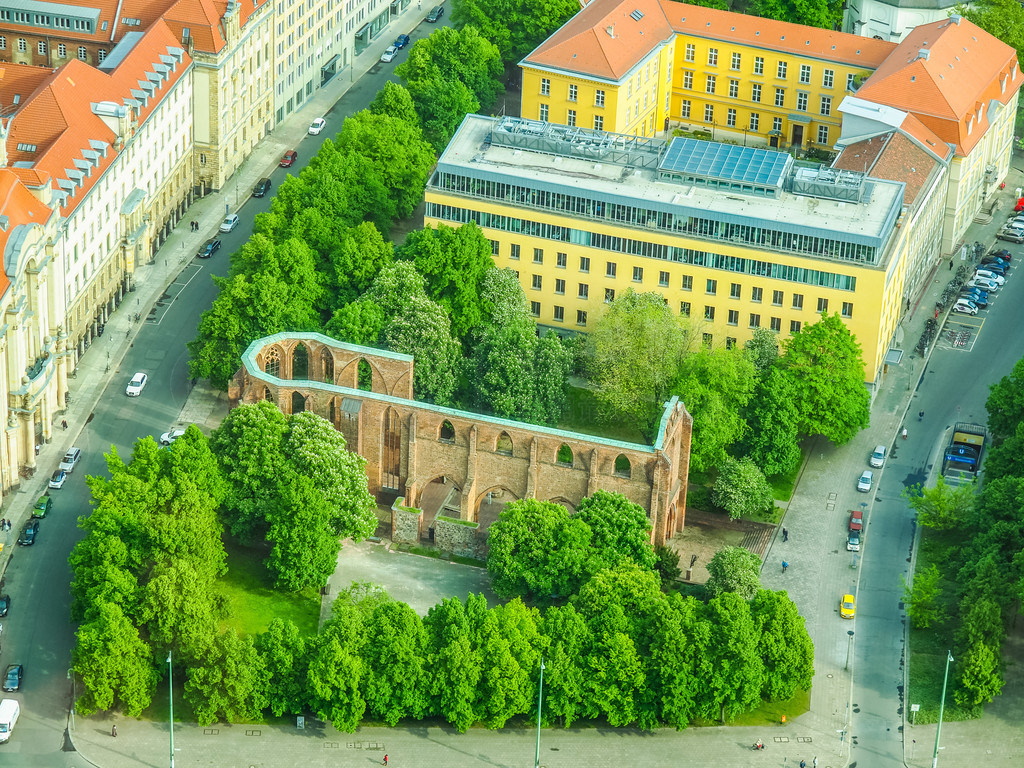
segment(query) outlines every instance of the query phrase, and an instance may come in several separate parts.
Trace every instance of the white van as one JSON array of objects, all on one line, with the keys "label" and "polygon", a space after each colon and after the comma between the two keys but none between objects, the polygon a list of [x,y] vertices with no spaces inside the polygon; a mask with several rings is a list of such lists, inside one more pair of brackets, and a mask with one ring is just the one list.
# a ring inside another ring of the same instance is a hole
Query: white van
[{"label": "white van", "polygon": [[0,743],[8,741],[20,714],[20,706],[18,701],[13,699],[5,699],[0,702]]}]

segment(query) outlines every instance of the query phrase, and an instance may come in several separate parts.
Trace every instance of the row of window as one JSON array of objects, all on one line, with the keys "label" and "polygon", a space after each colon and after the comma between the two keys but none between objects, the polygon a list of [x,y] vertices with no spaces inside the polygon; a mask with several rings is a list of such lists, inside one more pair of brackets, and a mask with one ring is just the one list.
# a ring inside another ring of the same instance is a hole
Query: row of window
[{"label": "row of window", "polygon": [[[798,82],[802,84],[811,84],[812,68],[810,64],[800,64],[798,71]],[[821,87],[826,88],[833,88],[835,84],[835,73],[833,69],[826,68],[822,70]],[[776,79],[786,80],[788,76],[789,66],[788,61],[778,61],[776,65]],[[761,56],[754,56],[753,74],[763,76],[765,71],[765,59]],[[731,55],[730,69],[734,71],[740,71],[742,66],[742,54],[734,51]],[[696,45],[688,42],[685,47],[685,62],[696,62]],[[717,48],[708,48],[707,66],[718,66],[719,52]],[[852,88],[854,75],[850,74],[847,78],[847,87]]]},{"label": "row of window", "polygon": [[[28,49],[28,41],[24,38],[17,38],[17,51],[25,53]],[[63,43],[57,44],[57,57],[61,59],[67,58],[67,46]],[[88,52],[85,46],[78,46],[77,55],[80,60],[84,61],[88,61]],[[46,55],[47,51],[47,43],[44,41],[37,41],[37,53],[40,55]],[[7,37],[0,35],[0,50],[7,50]],[[99,49],[98,54],[98,59],[101,63],[105,58],[106,54],[106,49]]]},{"label": "row of window", "polygon": [[[796,91],[796,102],[795,107],[797,111],[807,112],[810,94],[805,91]],[[833,97],[821,95],[819,99],[819,113],[826,116],[831,114]],[[786,106],[786,87],[774,87],[774,106],[782,108]],[[705,93],[712,95],[717,94],[717,75],[707,74],[705,81]],[[754,103],[761,103],[763,90],[762,83],[751,83],[750,101]],[[740,80],[730,79],[728,87],[728,96],[735,99],[739,98]],[[693,90],[694,72],[690,71],[683,71],[683,88],[687,90]]]},{"label": "row of window", "polygon": [[[829,145],[830,126],[826,125],[819,125],[817,129],[817,143]],[[760,130],[760,113],[750,113],[747,131],[756,132]],[[704,104],[704,123],[715,124],[715,107],[711,104]],[[681,101],[680,116],[685,119],[692,119],[692,103],[688,100]],[[728,108],[725,125],[731,127],[737,127],[737,110],[733,108]],[[773,116],[772,130],[781,132],[783,127],[783,117]]]}]

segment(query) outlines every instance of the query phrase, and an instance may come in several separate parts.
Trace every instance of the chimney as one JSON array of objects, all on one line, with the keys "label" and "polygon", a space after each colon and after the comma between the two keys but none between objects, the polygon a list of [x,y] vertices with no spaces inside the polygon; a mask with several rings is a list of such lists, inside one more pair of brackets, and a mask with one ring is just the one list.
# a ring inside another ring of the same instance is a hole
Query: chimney
[{"label": "chimney", "polygon": [[918,59],[929,60],[930,54],[929,49],[925,48],[921,48],[918,52]]}]

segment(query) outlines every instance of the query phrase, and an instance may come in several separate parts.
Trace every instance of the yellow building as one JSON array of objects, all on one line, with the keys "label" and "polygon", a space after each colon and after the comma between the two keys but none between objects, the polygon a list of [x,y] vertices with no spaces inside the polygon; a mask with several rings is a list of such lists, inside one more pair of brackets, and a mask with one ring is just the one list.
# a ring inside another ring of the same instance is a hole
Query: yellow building
[{"label": "yellow building", "polygon": [[[910,245],[919,241],[908,223],[931,228],[930,237],[937,239],[940,216],[907,216],[906,184],[848,170],[797,166],[791,155],[780,151],[677,138],[670,142],[510,118],[492,119],[468,115],[444,153],[426,190],[426,225],[477,222],[492,241],[496,265],[516,269],[538,325],[564,331],[586,331],[592,328],[607,302],[629,289],[660,293],[672,307],[691,319],[696,330],[710,347],[745,343],[759,327],[787,336],[828,313],[839,313],[863,348],[866,381],[876,381],[905,305]],[[930,193],[946,171],[943,163],[924,156],[919,161]]]}]

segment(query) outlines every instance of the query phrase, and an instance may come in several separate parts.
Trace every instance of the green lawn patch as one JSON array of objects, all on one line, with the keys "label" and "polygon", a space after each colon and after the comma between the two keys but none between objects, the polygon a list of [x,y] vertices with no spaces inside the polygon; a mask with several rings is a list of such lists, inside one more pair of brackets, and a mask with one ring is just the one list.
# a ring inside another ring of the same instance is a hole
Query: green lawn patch
[{"label": "green lawn patch", "polygon": [[581,387],[569,386],[567,393],[567,402],[559,428],[584,434],[646,445],[651,444],[643,433],[635,424],[618,423],[610,424],[600,420],[598,404],[593,390]]},{"label": "green lawn patch", "polygon": [[[755,709],[749,712],[741,714],[728,721],[729,726],[760,726],[767,727],[780,725],[784,715],[788,723],[808,711],[810,704],[810,690],[797,692],[790,700],[775,702],[763,702]],[[711,727],[722,725],[718,720],[712,721],[695,720],[692,725],[696,727]]]},{"label": "green lawn patch", "polygon": [[769,485],[771,486],[775,499],[782,501],[789,501],[792,497],[798,477],[804,461],[804,453],[801,449],[801,458],[796,467],[789,472],[768,478]]}]

